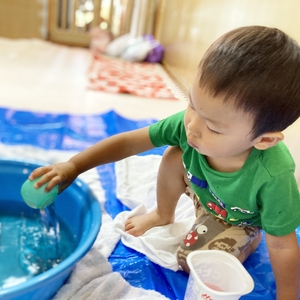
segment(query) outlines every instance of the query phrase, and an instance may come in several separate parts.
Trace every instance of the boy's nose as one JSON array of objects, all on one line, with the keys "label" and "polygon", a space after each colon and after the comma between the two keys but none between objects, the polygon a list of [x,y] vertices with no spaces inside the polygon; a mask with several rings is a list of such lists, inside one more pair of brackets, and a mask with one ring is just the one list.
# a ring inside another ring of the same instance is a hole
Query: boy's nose
[{"label": "boy's nose", "polygon": [[201,137],[201,125],[200,123],[195,121],[195,119],[192,119],[188,124],[188,129],[189,133],[196,137]]}]

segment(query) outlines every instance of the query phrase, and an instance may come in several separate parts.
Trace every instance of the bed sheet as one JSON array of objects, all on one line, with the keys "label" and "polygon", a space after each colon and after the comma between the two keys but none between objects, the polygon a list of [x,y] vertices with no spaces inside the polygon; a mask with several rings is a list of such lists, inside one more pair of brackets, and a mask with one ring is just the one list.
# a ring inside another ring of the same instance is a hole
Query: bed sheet
[{"label": "bed sheet", "polygon": [[[9,145],[32,145],[47,149],[78,151],[82,150],[100,140],[114,134],[142,127],[154,123],[155,119],[145,119],[138,121],[129,120],[112,111],[96,115],[80,115],[37,113],[0,108],[0,142]],[[143,255],[125,246],[120,241],[109,258],[113,271],[119,272],[132,286],[156,290],[170,299],[183,299],[188,278],[187,274],[181,271],[176,272],[165,269],[149,260]],[[275,299],[275,283],[268,256],[264,239],[257,251],[247,259],[244,265],[255,281],[255,288],[251,293],[242,297],[243,300],[258,299]],[[97,168],[106,197],[105,208],[113,219],[120,211],[129,210],[118,201],[115,191],[116,187],[114,168],[114,164],[109,164]],[[145,153],[141,155],[156,154],[162,154],[166,148],[160,148]],[[300,232],[298,227],[297,235],[299,239]]]}]

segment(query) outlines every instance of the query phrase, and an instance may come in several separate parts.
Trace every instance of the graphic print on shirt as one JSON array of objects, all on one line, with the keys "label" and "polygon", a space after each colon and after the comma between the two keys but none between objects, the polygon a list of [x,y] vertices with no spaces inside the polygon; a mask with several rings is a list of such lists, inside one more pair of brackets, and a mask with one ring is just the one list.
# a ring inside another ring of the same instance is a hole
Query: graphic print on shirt
[{"label": "graphic print on shirt", "polygon": [[201,188],[205,189],[208,186],[207,181],[203,180],[200,179],[195,176],[189,171],[187,171],[187,176],[190,182],[191,182],[198,187]]},{"label": "graphic print on shirt", "polygon": [[231,207],[231,210],[234,211],[238,211],[245,214],[253,214],[255,213],[248,210],[235,206],[236,207]]},{"label": "graphic print on shirt", "polygon": [[[229,208],[226,208],[226,204],[214,193],[208,185],[207,181],[199,178],[192,174],[190,171],[186,170],[187,174],[188,180],[192,183],[197,187],[201,189],[207,189],[212,197],[211,201],[208,199],[202,203],[206,208],[208,210],[212,211],[213,215],[228,222],[231,222],[238,226],[245,226],[253,224],[251,221],[244,220],[239,218],[238,215],[234,214],[236,212],[241,213],[244,215],[250,215],[254,214],[254,212],[237,206],[233,206]],[[184,165],[185,169],[187,167]]]},{"label": "graphic print on shirt", "polygon": [[216,213],[218,217],[223,218],[221,219],[226,219],[227,215],[226,207],[225,203],[224,203],[215,195],[209,187],[209,191],[210,193],[218,203],[219,204],[217,204],[213,202],[209,202],[206,204],[208,208]]},{"label": "graphic print on shirt", "polygon": [[252,224],[253,222],[243,218],[242,219],[237,216],[239,215],[233,215],[233,218],[231,212],[236,212],[241,213],[244,215],[253,215],[255,212],[236,206],[234,206],[227,210],[226,208],[226,204],[218,197],[216,195],[209,187],[209,192],[218,203],[216,203],[212,201],[207,202],[206,206],[211,210],[220,218],[226,220],[230,222],[234,222],[236,226],[247,226]]},{"label": "graphic print on shirt", "polygon": [[[249,210],[247,210],[243,208],[237,207],[239,206],[235,206],[230,208],[231,210],[231,211],[235,212],[239,212],[245,215],[251,215],[255,213]],[[254,222],[249,221],[245,220],[247,221],[241,221],[241,222],[236,225],[238,226],[248,226],[252,224]],[[233,222],[239,221],[239,219],[229,218],[229,221],[235,221]]]}]

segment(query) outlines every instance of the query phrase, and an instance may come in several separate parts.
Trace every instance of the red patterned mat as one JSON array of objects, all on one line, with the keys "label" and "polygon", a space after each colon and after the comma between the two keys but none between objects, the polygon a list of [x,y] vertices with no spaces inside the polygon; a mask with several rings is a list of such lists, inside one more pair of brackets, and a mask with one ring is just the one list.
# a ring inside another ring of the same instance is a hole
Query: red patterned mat
[{"label": "red patterned mat", "polygon": [[89,87],[90,89],[113,93],[127,93],[138,96],[155,98],[170,99],[176,100],[177,98],[172,91],[169,85],[159,71],[159,68],[156,64],[146,63],[129,62],[108,57],[99,56],[95,56],[90,67],[88,77],[89,75]]}]

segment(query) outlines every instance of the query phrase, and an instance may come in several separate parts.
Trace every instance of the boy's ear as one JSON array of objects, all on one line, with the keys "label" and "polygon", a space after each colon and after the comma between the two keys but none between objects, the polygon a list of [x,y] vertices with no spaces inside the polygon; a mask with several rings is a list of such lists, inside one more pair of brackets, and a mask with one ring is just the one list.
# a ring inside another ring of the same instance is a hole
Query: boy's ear
[{"label": "boy's ear", "polygon": [[266,133],[258,137],[254,140],[255,142],[254,147],[258,149],[259,150],[265,150],[274,146],[284,139],[284,136],[282,132],[269,132],[271,133]]}]

